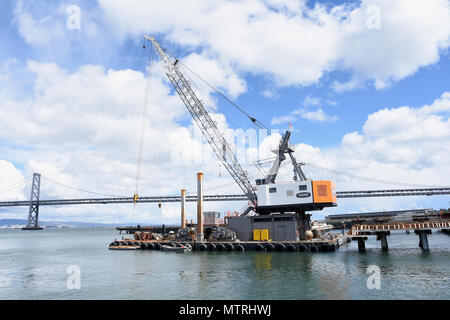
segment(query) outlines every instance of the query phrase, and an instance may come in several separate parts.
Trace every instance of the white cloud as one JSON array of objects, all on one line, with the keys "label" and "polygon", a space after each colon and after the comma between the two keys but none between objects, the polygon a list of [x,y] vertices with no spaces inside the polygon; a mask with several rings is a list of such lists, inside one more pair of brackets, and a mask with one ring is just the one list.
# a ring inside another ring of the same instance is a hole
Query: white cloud
[{"label": "white cloud", "polygon": [[[304,101],[303,104],[306,108],[300,108],[292,111],[289,115],[274,117],[271,122],[272,125],[278,125],[284,123],[290,122],[294,122],[298,120],[298,117],[311,121],[316,122],[334,122],[340,119],[336,116],[329,115],[324,112],[322,108],[318,108],[313,110],[307,107],[315,105],[319,105],[321,102],[320,98],[314,98],[307,96]],[[326,103],[331,105],[332,100]]]},{"label": "white cloud", "polygon": [[313,97],[309,95],[307,95],[304,100],[302,104],[304,107],[317,106],[321,104],[321,99],[317,97]]},{"label": "white cloud", "polygon": [[[192,53],[183,59],[183,63],[213,86],[217,88],[222,88],[226,89],[230,96],[230,97],[235,98],[247,90],[246,82],[236,74],[231,66],[227,65],[219,65],[218,61],[206,56],[203,54]],[[203,92],[212,91],[199,79],[187,70],[186,74],[189,73],[196,83],[202,84]]]},{"label": "white cloud", "polygon": [[[68,72],[54,65],[29,61],[28,70],[35,77],[34,95],[21,100],[2,99],[0,118],[0,137],[16,147],[0,146],[2,179],[13,175],[0,183],[7,186],[36,171],[53,180],[102,193],[122,195],[132,195],[134,191],[140,120],[142,111],[145,79],[142,73],[130,70],[106,70],[97,66],[84,66],[73,72]],[[297,160],[361,176],[414,184],[445,185],[450,174],[450,164],[448,159],[450,135],[449,128],[450,93],[445,93],[432,103],[419,108],[401,107],[380,110],[369,115],[361,131],[346,134],[338,147],[322,149],[304,144],[297,145]],[[190,132],[190,128],[179,125],[175,119],[189,119],[179,98],[171,94],[168,84],[155,75],[152,79],[152,99],[147,126],[142,169],[140,194],[157,195],[178,194],[182,187],[195,194],[195,173],[202,170],[205,174],[205,192],[234,193],[240,192],[224,168],[219,166],[208,145],[196,140]],[[43,217],[61,220],[74,219],[109,222],[142,221],[160,222],[177,221],[178,204],[163,204],[163,210],[159,210],[156,205],[139,205],[133,214],[132,205],[61,208],[46,208]],[[367,182],[352,178],[346,179],[329,172],[306,166],[304,171],[312,178],[326,178],[336,180],[339,189],[367,189]],[[270,150],[278,143],[280,136],[275,134],[266,139],[259,147],[259,158],[272,156]],[[381,204],[374,202],[352,202],[347,206],[344,201],[339,210],[351,210],[378,208]],[[206,203],[208,209],[240,208],[243,203]],[[225,115],[211,113],[222,132],[228,129]],[[285,164],[280,173],[280,180],[291,179],[292,169]],[[24,190],[11,196],[18,198],[29,198]],[[252,179],[258,176],[253,168],[245,165]],[[74,191],[61,186],[59,191],[72,196]],[[195,218],[195,205],[191,204],[190,217]],[[55,195],[57,190],[44,189],[47,195]],[[191,161],[202,157],[209,159],[205,162]],[[13,163],[18,167],[23,164],[23,172],[15,169]],[[396,205],[406,205],[401,198]],[[89,210],[96,213],[87,217]]]},{"label": "white cloud", "polygon": [[261,92],[262,95],[270,99],[276,99],[280,98],[280,94],[277,93],[276,90],[272,89],[266,89]]},{"label": "white cloud", "polygon": [[[92,197],[97,195],[89,194],[60,185],[56,185],[49,180],[105,194],[132,196],[135,191],[135,185],[141,118],[144,100],[145,77],[141,72],[130,70],[104,70],[101,66],[85,65],[71,73],[54,64],[29,61],[27,67],[27,76],[35,79],[32,94],[22,99],[12,99],[2,95],[0,119],[0,137],[9,143],[0,147],[1,159],[8,159],[7,164],[13,163],[23,165],[26,176],[36,171],[42,174],[42,196],[53,198],[57,196],[68,197]],[[186,127],[181,126],[177,121],[191,120],[179,97],[170,88],[170,84],[162,78],[161,69],[152,73],[148,118],[146,124],[139,193],[149,195],[163,195],[178,194],[181,188],[187,188],[190,192],[195,191],[195,173],[202,170],[205,174],[205,190],[214,185],[229,184],[222,192],[236,193],[240,191],[228,175],[225,169],[220,167],[209,146],[192,133],[193,123]],[[108,221],[145,221],[149,219],[148,205],[139,205],[133,215],[131,205],[99,210]],[[44,208],[43,217],[64,220],[76,218],[86,220],[84,213],[92,208],[80,206],[64,209]],[[164,205],[164,210],[156,215],[153,208],[151,217],[160,221],[165,217],[174,217],[178,205]],[[229,130],[225,116],[211,111],[211,116],[222,132]],[[17,189],[17,195],[7,194],[1,200],[10,200],[11,195],[25,199],[30,196]],[[16,171],[9,165],[3,168],[12,174]],[[224,207],[227,203],[220,203],[210,208]],[[7,186],[11,179],[7,179],[1,186]]]},{"label": "white cloud", "polygon": [[[175,1],[168,7],[164,1],[143,2],[139,1],[124,2],[116,0],[100,0],[100,6],[115,30],[123,35],[130,34],[139,36],[144,33],[165,34],[167,39],[187,47],[199,47],[225,65],[234,65],[237,71],[271,76],[278,85],[308,85],[319,82],[325,72],[339,70],[350,71],[350,81],[335,82],[333,86],[336,91],[350,90],[358,87],[368,80],[372,81],[378,89],[413,74],[420,68],[437,62],[442,51],[450,46],[450,6],[447,0],[420,1],[402,0],[397,1],[381,0],[365,0],[358,4],[346,4],[331,6],[317,3],[311,8],[306,6],[304,1],[269,1],[263,2],[254,0],[193,2]],[[380,10],[380,28],[371,28],[369,22],[373,17],[373,11],[367,9],[374,6]]]},{"label": "white cloud", "polygon": [[[308,163],[303,169],[308,177],[314,179],[330,179],[336,182],[337,189],[341,191],[348,190],[389,189],[414,187],[419,186],[449,186],[448,178],[450,174],[450,129],[450,93],[446,92],[432,103],[418,108],[406,106],[380,110],[369,115],[360,132],[351,132],[344,135],[340,145],[322,149],[305,144],[297,144],[296,149],[296,156],[298,161]],[[404,197],[388,198],[339,200],[338,208],[314,213],[321,218],[325,214],[383,210],[390,210],[410,208],[430,208],[439,205],[445,207],[449,204],[444,195],[443,197]],[[291,179],[292,173],[290,166],[286,165],[280,169],[280,180]],[[377,180],[372,181],[357,177],[365,177]]]},{"label": "white cloud", "polygon": [[46,46],[56,41],[63,41],[65,26],[61,21],[53,19],[50,15],[39,19],[36,19],[28,12],[24,9],[23,1],[19,1],[15,9],[15,21],[18,26],[18,30],[27,43],[36,46]]},{"label": "white cloud", "polygon": [[362,81],[359,78],[358,80],[354,78],[353,79],[343,82],[338,81],[334,81],[331,86],[334,91],[338,93],[354,90],[354,89],[362,87],[363,85]]},{"label": "white cloud", "polygon": [[17,84],[13,76],[14,72],[21,68],[18,59],[14,58],[11,58],[4,61],[0,64],[0,96],[5,98],[9,98],[13,96],[16,89]]},{"label": "white cloud", "polygon": [[[21,183],[24,179],[24,177],[20,171],[15,167],[13,163],[0,159],[0,197],[4,199],[15,200],[25,200],[24,194],[25,190],[29,190],[29,186]],[[13,189],[12,186],[16,186]]]},{"label": "white cloud", "polygon": [[296,115],[299,114],[301,118],[313,121],[314,122],[333,122],[338,120],[339,118],[336,116],[332,116],[328,115],[324,112],[322,108],[318,108],[317,110],[313,111],[308,111],[301,109],[295,111],[292,113]]},{"label": "white cloud", "polygon": [[340,170],[362,176],[422,185],[448,185],[447,177],[450,173],[450,161],[448,155],[450,151],[450,121],[449,117],[450,99],[449,93],[445,93],[431,104],[419,108],[403,107],[388,109],[383,109],[369,115],[360,133],[356,132],[349,133],[344,136],[339,147],[321,151],[314,154],[308,153],[311,158],[304,161],[312,161],[323,166]]},{"label": "white cloud", "polygon": [[[450,13],[448,1],[363,1],[355,5],[325,6],[318,4],[309,9],[302,1],[279,0],[257,1],[217,1],[197,2],[173,1],[171,7],[162,1],[100,1],[100,5],[110,23],[110,38],[131,35],[140,39],[143,33],[154,33],[165,42],[171,41],[195,52],[187,55],[185,62],[215,85],[235,97],[247,90],[244,73],[272,78],[277,86],[308,85],[320,81],[325,73],[341,69],[350,73],[348,81],[334,82],[333,88],[339,92],[360,87],[369,79],[378,89],[411,75],[420,68],[437,62],[442,51],[449,47]],[[97,65],[86,65],[69,72],[54,64],[29,61],[26,76],[33,80],[34,94],[14,100],[8,89],[10,78],[0,74],[1,90],[0,137],[15,146],[0,146],[3,169],[15,174],[6,183],[22,173],[13,167],[24,165],[25,176],[36,170],[59,181],[86,188],[116,194],[132,195],[134,191],[140,124],[144,98],[145,77],[141,72],[130,70],[107,70]],[[450,93],[444,93],[441,98],[426,106],[415,108],[406,106],[380,110],[369,116],[361,131],[345,134],[340,146],[321,150],[304,144],[297,146],[299,159],[359,175],[411,183],[447,184],[444,178],[449,176],[449,123],[448,116]],[[208,187],[231,181],[226,171],[218,166],[209,147],[191,135],[192,124],[182,127],[177,121],[190,119],[178,96],[174,95],[168,82],[155,75],[152,79],[151,104],[146,132],[140,194],[177,194],[182,186],[195,191],[195,172],[203,169]],[[33,46],[53,48],[62,38],[61,24],[65,29],[63,16],[38,18],[26,10],[17,10],[16,23],[24,39]],[[164,204],[162,212],[146,206],[139,206],[135,215],[131,214],[130,205],[103,209],[102,218],[125,221],[176,216],[177,205]],[[272,125],[295,121],[300,117],[314,121],[334,121],[338,118],[325,113],[320,104],[333,104],[319,98],[309,97],[304,109],[299,109],[288,115],[272,118]],[[374,4],[381,8],[381,29],[367,29],[367,7]],[[85,207],[56,209],[55,217],[66,214],[82,217]],[[225,116],[214,112],[212,116],[222,131],[228,128]],[[224,193],[241,191],[232,183],[219,191]],[[236,204],[207,204],[213,209]],[[93,24],[92,38],[101,35]],[[207,163],[194,162],[202,157],[210,157]],[[17,198],[29,197],[22,192],[12,195]],[[274,88],[265,96],[277,96]],[[291,178],[292,171],[285,168],[287,178]],[[266,140],[276,144],[276,135]],[[368,202],[366,209],[380,204]],[[215,101],[208,101],[213,111]],[[359,186],[349,185],[354,189],[364,189]]]},{"label": "white cloud", "polygon": [[[345,69],[352,70],[358,79],[373,79],[377,88],[382,88],[391,83],[397,81],[413,74],[421,67],[436,63],[439,59],[441,51],[448,48],[450,44],[450,4],[447,0],[419,1],[402,0],[396,1],[381,0],[377,1],[363,1],[360,7],[351,11],[349,20],[341,26],[344,36],[343,41],[339,42],[338,49],[342,65]],[[369,6],[376,6],[380,13],[380,29],[362,28],[367,19]],[[358,82],[354,80],[348,83],[345,88],[350,88]]]},{"label": "white cloud", "polygon": [[293,122],[297,120],[297,118],[293,115],[288,115],[286,116],[275,117],[271,120],[271,124],[274,125],[278,125],[284,123]]}]

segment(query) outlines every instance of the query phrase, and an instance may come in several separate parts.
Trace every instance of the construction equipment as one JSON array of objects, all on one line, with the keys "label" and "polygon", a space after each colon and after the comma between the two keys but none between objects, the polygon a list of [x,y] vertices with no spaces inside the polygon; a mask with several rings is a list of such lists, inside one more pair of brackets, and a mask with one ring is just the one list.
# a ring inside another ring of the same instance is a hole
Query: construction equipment
[{"label": "construction equipment", "polygon": [[[272,150],[276,155],[271,168],[269,172],[264,179],[256,179],[258,202],[257,211],[261,214],[269,214],[272,212],[292,212],[316,210],[320,210],[328,206],[335,206],[337,203],[336,192],[334,183],[330,181],[314,181],[308,180],[301,168],[301,164],[297,162],[293,154],[295,150],[293,146],[289,144],[289,139],[292,132],[286,131],[281,140],[277,149]],[[289,156],[293,167],[294,175],[292,182],[276,183],[275,182],[281,164],[286,158],[286,152]]]},{"label": "construction equipment", "polygon": [[[273,212],[292,212],[303,213],[307,210],[320,210],[328,206],[336,206],[336,195],[334,184],[330,181],[312,181],[307,179],[293,155],[294,149],[289,143],[291,132],[287,130],[279,145],[278,149],[274,151],[277,156],[268,175],[263,179],[256,180],[256,187],[252,185],[246,173],[239,163],[232,149],[223,136],[189,83],[179,68],[181,62],[169,53],[151,36],[145,36],[145,39],[151,42],[164,67],[164,71],[206,139],[211,146],[221,164],[224,166],[250,201],[251,205],[242,214],[246,215],[252,211],[261,214],[269,214]],[[286,153],[288,154],[294,167],[294,181],[286,183],[274,183],[281,164],[286,158]],[[258,124],[257,120],[249,115],[226,97],[219,91],[207,83],[211,88],[244,113],[253,123]]]},{"label": "construction equipment", "polygon": [[210,235],[210,239],[212,239],[218,241],[235,241],[237,238],[236,233],[232,230],[226,227],[222,226],[216,226],[215,228],[214,226]]}]

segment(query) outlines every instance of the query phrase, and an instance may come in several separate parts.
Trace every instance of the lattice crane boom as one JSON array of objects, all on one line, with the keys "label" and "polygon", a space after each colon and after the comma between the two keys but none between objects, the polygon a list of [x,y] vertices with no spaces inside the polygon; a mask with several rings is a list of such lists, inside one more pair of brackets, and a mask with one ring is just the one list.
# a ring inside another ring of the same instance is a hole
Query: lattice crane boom
[{"label": "lattice crane boom", "polygon": [[161,61],[167,76],[198,126],[215,153],[218,159],[227,170],[251,202],[256,206],[256,202],[257,198],[255,189],[249,180],[247,174],[240,165],[235,155],[233,150],[221,133],[205,108],[203,104],[194,91],[178,67],[178,60],[166,52],[153,37],[145,36],[145,39],[149,40],[153,45]]}]

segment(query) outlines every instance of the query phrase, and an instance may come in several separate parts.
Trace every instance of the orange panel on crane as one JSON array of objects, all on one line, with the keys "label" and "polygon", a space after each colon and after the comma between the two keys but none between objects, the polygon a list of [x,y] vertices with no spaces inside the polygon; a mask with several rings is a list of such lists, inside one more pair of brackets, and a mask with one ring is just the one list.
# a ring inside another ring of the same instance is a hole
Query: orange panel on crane
[{"label": "orange panel on crane", "polygon": [[330,203],[337,204],[337,200],[335,186],[334,182],[327,180],[323,181],[312,181],[313,187],[313,202],[316,203]]}]

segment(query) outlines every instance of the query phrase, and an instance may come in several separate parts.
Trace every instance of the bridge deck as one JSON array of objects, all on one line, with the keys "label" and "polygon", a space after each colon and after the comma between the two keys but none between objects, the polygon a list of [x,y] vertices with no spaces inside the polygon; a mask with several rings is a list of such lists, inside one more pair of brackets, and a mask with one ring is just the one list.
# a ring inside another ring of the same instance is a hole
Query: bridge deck
[{"label": "bridge deck", "polygon": [[[450,194],[450,187],[443,188],[431,188],[409,189],[374,190],[348,191],[340,191],[336,192],[338,198],[374,197],[403,196],[420,196],[443,195]],[[128,203],[134,203],[134,197],[110,197],[108,198],[64,199],[47,200],[43,199],[39,200],[39,205],[48,205],[52,206],[67,205],[92,204],[105,204]],[[175,202],[181,202],[181,196],[141,196],[138,201],[140,203],[152,203]],[[204,201],[248,201],[248,196],[241,194],[233,195],[205,195],[203,198]],[[23,201],[0,201],[0,207],[23,206],[29,206],[31,201],[27,200]],[[190,195],[185,197],[187,202],[197,202],[197,195]]]}]

